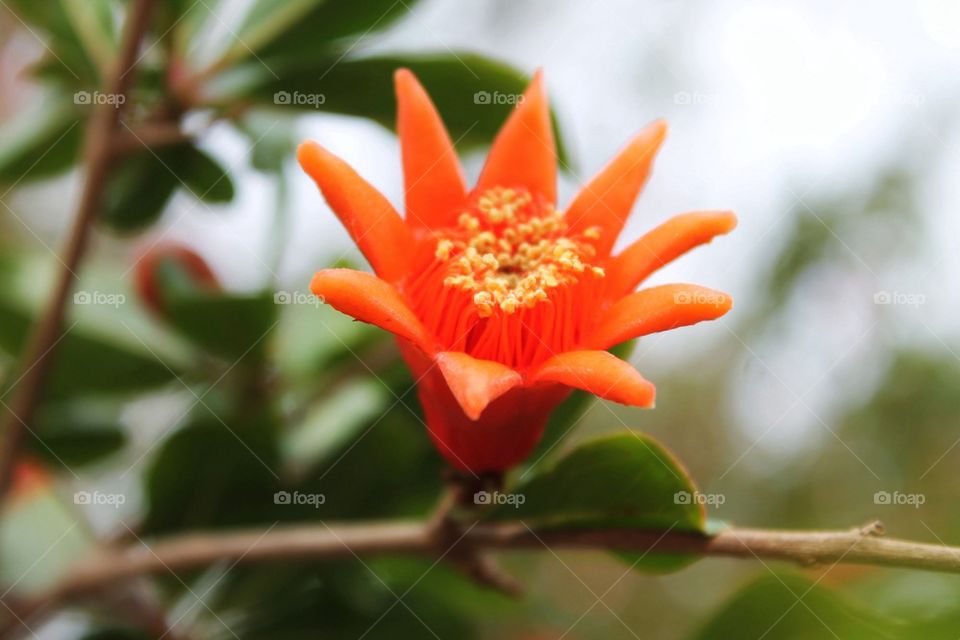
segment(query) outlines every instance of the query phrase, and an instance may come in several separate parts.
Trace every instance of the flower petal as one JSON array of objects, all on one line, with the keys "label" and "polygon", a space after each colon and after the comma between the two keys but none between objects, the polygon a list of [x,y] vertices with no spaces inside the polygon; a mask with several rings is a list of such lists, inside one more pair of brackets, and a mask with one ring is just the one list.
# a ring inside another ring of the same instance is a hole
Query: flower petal
[{"label": "flower petal", "polygon": [[452,393],[469,419],[478,420],[488,404],[511,389],[522,384],[522,378],[516,370],[495,361],[477,359],[464,353],[451,351],[438,353],[435,359]]},{"label": "flower petal", "polygon": [[410,231],[387,199],[353,170],[348,164],[315,142],[304,142],[298,149],[298,159],[304,170],[314,179],[330,206],[378,275],[391,282],[396,282],[406,273],[414,244]]},{"label": "flower petal", "polygon": [[732,306],[732,298],[727,294],[704,287],[687,284],[671,284],[641,290],[619,300],[607,312],[602,314],[600,322],[587,334],[582,346],[591,349],[606,349],[630,339],[657,332],[694,324],[701,321],[715,319],[725,314]]},{"label": "flower petal", "polygon": [[459,206],[465,201],[466,186],[459,160],[443,123],[432,101],[413,73],[406,69],[398,69],[394,75],[398,109],[398,127],[404,173],[406,220],[411,227],[431,229],[455,224]]},{"label": "flower petal", "polygon": [[496,187],[525,187],[533,193],[544,197],[551,203],[556,203],[556,152],[547,97],[545,90],[542,74],[539,70],[535,75],[522,100],[516,107],[496,137],[477,184],[478,191]]},{"label": "flower petal", "polygon": [[608,352],[587,350],[568,352],[555,356],[538,367],[531,377],[532,382],[554,382],[581,389],[605,399],[628,405],[652,408],[655,397],[655,386],[643,378],[631,365]]},{"label": "flower petal", "polygon": [[604,256],[609,254],[633,207],[634,203],[650,173],[655,156],[667,133],[667,123],[659,119],[646,127],[629,142],[608,165],[601,170],[589,183],[582,188],[565,213],[565,220],[573,231],[583,231],[592,227],[599,227],[601,231],[600,239],[595,242],[599,255]]},{"label": "flower petal", "polygon": [[391,284],[369,273],[348,269],[324,269],[314,275],[310,286],[313,293],[338,310],[359,320],[375,325],[410,341],[427,354],[432,354],[434,350],[434,339]]},{"label": "flower petal", "polygon": [[737,224],[735,213],[728,211],[696,211],[675,216],[644,235],[615,257],[607,268],[608,290],[612,296],[619,297],[630,292],[651,274],[693,248],[709,242],[716,236],[730,232]]}]

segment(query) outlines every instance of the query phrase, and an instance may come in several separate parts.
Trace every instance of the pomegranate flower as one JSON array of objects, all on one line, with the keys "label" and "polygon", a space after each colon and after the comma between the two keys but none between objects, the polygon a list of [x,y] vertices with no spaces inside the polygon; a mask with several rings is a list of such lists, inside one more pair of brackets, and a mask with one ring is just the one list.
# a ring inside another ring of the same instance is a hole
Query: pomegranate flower
[{"label": "pomegranate flower", "polygon": [[454,147],[428,95],[410,71],[400,70],[395,74],[399,133],[405,184],[405,218],[399,215],[385,197],[336,156],[312,141],[300,145],[298,157],[377,275],[346,269],[323,269],[313,276],[311,290],[341,312],[394,333],[415,378],[429,433],[441,453],[454,467],[476,473],[509,469],[528,456],[541,437],[548,415],[575,387],[627,406],[653,407],[655,387],[629,365],[606,350],[636,337],[720,317],[732,307],[729,295],[683,283],[633,290],[649,275],[688,250],[732,229],[737,222],[731,211],[694,212],[676,216],[613,256],[611,250],[651,169],[653,158],[667,131],[661,120],[646,127],[561,212],[556,206],[556,153],[542,76],[538,73],[496,138],[476,186],[468,191]]}]

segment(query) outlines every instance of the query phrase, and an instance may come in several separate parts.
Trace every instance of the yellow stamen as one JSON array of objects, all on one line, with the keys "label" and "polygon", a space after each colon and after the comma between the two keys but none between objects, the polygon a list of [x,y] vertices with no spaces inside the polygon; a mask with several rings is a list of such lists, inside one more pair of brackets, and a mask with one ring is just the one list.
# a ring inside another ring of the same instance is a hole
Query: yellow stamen
[{"label": "yellow stamen", "polygon": [[457,230],[438,241],[435,253],[436,259],[449,264],[450,275],[444,279],[444,285],[474,292],[472,298],[480,317],[490,317],[496,308],[509,315],[523,308],[532,308],[538,303],[549,298],[551,290],[576,283],[584,273],[597,278],[605,277],[604,269],[589,263],[596,253],[593,243],[600,235],[600,227],[591,227],[578,235],[567,235],[568,228],[563,216],[550,205],[537,204],[527,190],[493,188],[480,195],[475,206],[459,215]]}]

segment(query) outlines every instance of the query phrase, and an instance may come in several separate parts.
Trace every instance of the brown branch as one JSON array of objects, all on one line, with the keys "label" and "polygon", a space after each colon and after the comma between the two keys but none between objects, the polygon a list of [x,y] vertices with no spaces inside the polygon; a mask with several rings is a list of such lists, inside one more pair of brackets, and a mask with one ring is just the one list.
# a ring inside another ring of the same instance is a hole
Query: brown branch
[{"label": "brown branch", "polygon": [[63,603],[94,594],[139,576],[199,569],[224,560],[247,564],[272,561],[305,562],[332,558],[392,554],[413,554],[428,557],[457,557],[458,549],[467,549],[471,552],[515,549],[574,548],[686,554],[702,556],[784,560],[805,565],[828,563],[864,564],[960,573],[960,548],[882,537],[883,529],[879,522],[848,530],[832,531],[794,531],[730,528],[712,536],[674,531],[647,531],[632,529],[534,530],[522,522],[463,524],[457,538],[437,537],[435,521],[416,521],[279,527],[266,534],[261,530],[190,534],[159,540],[149,546],[140,543],[119,548],[107,548],[82,559],[58,586],[28,603],[8,604],[23,619]]},{"label": "brown branch", "polygon": [[154,0],[137,0],[131,7],[126,23],[120,49],[104,85],[104,91],[116,99],[99,103],[94,107],[86,133],[83,160],[86,176],[83,190],[61,260],[63,267],[56,282],[49,302],[34,328],[21,354],[19,375],[15,379],[17,388],[3,421],[3,429],[0,435],[0,497],[6,494],[11,478],[11,471],[24,432],[30,422],[53,358],[55,348],[61,337],[67,300],[88,242],[91,225],[99,208],[107,179],[112,150],[112,142],[129,89],[133,82],[138,51],[149,21]]}]

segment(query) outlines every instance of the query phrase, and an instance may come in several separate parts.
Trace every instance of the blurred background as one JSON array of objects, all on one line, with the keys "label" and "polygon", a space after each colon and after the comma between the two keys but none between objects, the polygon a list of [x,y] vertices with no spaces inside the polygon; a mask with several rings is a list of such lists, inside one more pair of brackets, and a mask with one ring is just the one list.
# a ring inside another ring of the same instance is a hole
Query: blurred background
[{"label": "blurred background", "polygon": [[[632,360],[658,387],[657,410],[644,412],[577,396],[558,413],[531,470],[587,437],[628,428],[654,435],[681,459],[705,495],[714,496],[710,518],[758,528],[849,528],[879,517],[893,536],[960,545],[957,470],[960,459],[960,336],[957,329],[960,174],[960,5],[949,0],[898,2],[549,2],[403,0],[365,3],[239,0],[176,0],[159,4],[140,60],[138,80],[121,125],[138,141],[164,139],[152,150],[137,144],[114,169],[88,257],[79,272],[55,366],[29,434],[0,526],[0,581],[5,597],[44,589],[99,537],[130,541],[166,533],[233,526],[423,514],[438,496],[442,465],[426,438],[409,380],[389,336],[317,304],[307,287],[313,270],[336,263],[365,264],[292,155],[297,141],[314,138],[342,157],[399,206],[403,192],[390,75],[397,65],[411,66],[431,92],[461,149],[469,179],[477,177],[486,147],[511,105],[475,95],[516,95],[536,68],[544,69],[563,149],[561,205],[641,127],[662,116],[672,129],[622,240],[630,241],[676,212],[733,208],[739,228],[656,274],[651,283],[692,282],[731,292],[737,307],[722,320],[640,340]],[[667,576],[644,574],[602,552],[503,553],[503,565],[528,587],[518,602],[484,591],[443,566],[401,557],[295,566],[218,567],[136,584],[139,604],[164,612],[180,638],[404,637],[549,638],[955,638],[960,630],[960,581],[953,575],[845,566],[796,569],[769,562],[707,559]],[[16,356],[49,291],[84,178],[76,163],[84,130],[104,66],[116,46],[123,1],[6,0],[0,6],[0,370],[4,403],[16,388]],[[32,632],[39,638],[155,638],[133,607],[104,598],[41,620]],[[279,489],[324,495],[323,505],[277,505],[270,497]]]}]

